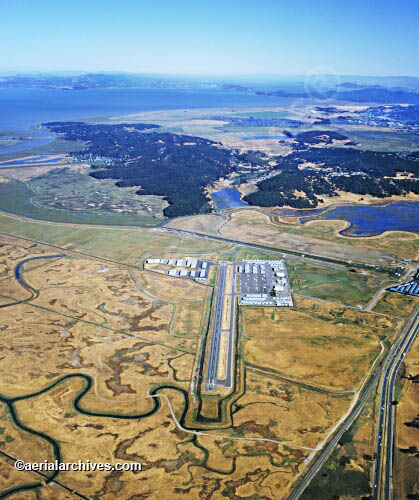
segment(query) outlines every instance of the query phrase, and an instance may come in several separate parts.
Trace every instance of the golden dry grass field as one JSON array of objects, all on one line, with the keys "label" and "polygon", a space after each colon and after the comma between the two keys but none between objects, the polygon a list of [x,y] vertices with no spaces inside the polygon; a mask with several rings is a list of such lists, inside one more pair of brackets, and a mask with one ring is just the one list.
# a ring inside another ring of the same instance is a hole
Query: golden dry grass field
[{"label": "golden dry grass field", "polygon": [[[167,396],[177,420],[181,420],[187,404],[197,336],[208,288],[185,280],[177,280],[152,272],[128,269],[124,266],[76,256],[70,252],[50,259],[51,249],[2,237],[1,255],[5,261],[0,282],[0,294],[7,293],[9,306],[0,309],[0,329],[2,333],[0,368],[1,386],[0,397],[13,406],[21,428],[3,408],[2,416],[0,450],[28,461],[54,460],[58,448],[63,461],[89,460],[93,462],[140,461],[143,467],[140,473],[120,472],[104,473],[60,472],[58,481],[90,498],[177,498],[184,498],[185,492],[192,498],[199,498],[211,488],[211,498],[223,498],[222,492],[227,488],[230,496],[236,491],[273,491],[289,483],[290,471],[296,472],[310,451],[291,445],[251,440],[265,432],[247,423],[246,412],[236,408],[236,415],[243,414],[234,429],[224,429],[211,436],[199,436],[180,430],[168,407]],[[36,484],[39,478],[32,473],[17,474],[11,462],[3,461],[0,474],[2,492],[19,484]],[[69,493],[56,486],[39,484],[37,495],[53,499],[68,498]],[[37,498],[31,491],[14,494],[11,498]],[[14,276],[16,265],[26,260],[20,268],[21,285]],[[247,434],[250,441],[231,440],[231,435]]]},{"label": "golden dry grass field", "polygon": [[247,364],[259,370],[279,376],[283,375],[302,381],[308,380],[315,386],[332,390],[343,390],[358,389],[372,364],[381,352],[380,340],[387,339],[392,341],[398,326],[398,321],[392,318],[353,310],[314,300],[298,297],[295,308],[243,308],[242,312],[245,344],[245,359]]},{"label": "golden dry grass field", "polygon": [[[143,268],[143,261],[150,256],[162,257],[196,255],[215,262],[249,254],[248,250],[220,242],[139,229],[70,228],[60,224],[46,224],[0,217],[9,230],[61,247],[57,248],[0,235],[0,325],[2,344],[0,348],[0,451],[32,462],[55,458],[58,446],[63,461],[142,462],[142,472],[59,472],[58,481],[90,498],[134,500],[161,498],[217,499],[247,497],[274,499],[285,493],[297,474],[305,469],[307,457],[330,433],[348,409],[356,390],[381,350],[380,340],[392,340],[399,326],[398,314],[409,309],[392,298],[383,314],[369,313],[308,298],[295,297],[295,308],[241,308],[243,367],[235,400],[225,405],[227,425],[199,425],[199,435],[190,429],[197,406],[190,388],[197,352],[205,334],[212,287]],[[40,478],[32,473],[16,474],[11,461],[0,459],[0,492],[17,485],[36,483]],[[37,490],[11,494],[11,500],[75,498],[57,485],[40,485]],[[16,266],[20,264],[21,283],[15,278]],[[14,421],[7,404],[13,406],[18,419]],[[308,270],[297,268],[299,278]]]},{"label": "golden dry grass field", "polygon": [[231,305],[232,299],[230,295],[226,295],[224,298],[223,312],[222,317],[222,324],[221,328],[224,330],[228,330],[230,326],[231,316]]},{"label": "golden dry grass field", "polygon": [[377,393],[373,392],[357,420],[343,435],[333,453],[321,468],[301,497],[304,500],[339,497],[345,500],[358,500],[368,495],[370,488],[370,480],[373,471],[376,433],[375,426],[378,404]]},{"label": "golden dry grass field", "polygon": [[202,323],[204,319],[203,314],[204,316],[203,306],[202,302],[197,301],[186,303],[176,304],[175,329],[174,331],[176,336],[195,338],[199,336]]},{"label": "golden dry grass field", "polygon": [[219,350],[218,359],[217,378],[221,380],[225,379],[227,372],[226,370],[227,366],[227,356],[228,342],[229,332],[227,331],[221,333],[220,343]]},{"label": "golden dry grass field", "polygon": [[353,394],[336,395],[331,393],[322,393],[285,380],[281,380],[272,375],[260,374],[248,367],[246,371],[246,394],[237,401],[234,416],[235,432],[246,436],[265,437],[279,440],[292,446],[314,448],[327,436],[327,432],[338,422],[340,418],[347,410]]},{"label": "golden dry grass field", "polygon": [[408,296],[396,293],[386,292],[382,296],[373,309],[374,312],[386,314],[391,315],[397,317],[405,317],[411,314],[416,304],[418,303],[419,299],[412,296]]}]

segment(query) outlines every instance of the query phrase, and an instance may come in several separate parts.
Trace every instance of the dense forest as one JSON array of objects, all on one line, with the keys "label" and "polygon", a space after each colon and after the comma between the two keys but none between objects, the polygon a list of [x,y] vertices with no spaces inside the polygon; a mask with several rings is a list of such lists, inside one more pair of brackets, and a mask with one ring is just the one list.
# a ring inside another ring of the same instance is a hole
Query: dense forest
[{"label": "dense forest", "polygon": [[[419,163],[415,153],[404,157],[395,153],[386,153],[367,151],[362,151],[351,148],[331,148],[312,148],[302,151],[296,151],[285,157],[276,157],[278,164],[276,168],[280,173],[275,176],[258,183],[258,191],[247,195],[244,199],[248,204],[263,206],[282,206],[287,205],[297,208],[310,208],[318,205],[318,199],[321,195],[336,196],[338,191],[350,192],[362,195],[368,194],[380,198],[412,192],[419,194],[419,182],[418,177]],[[406,173],[405,178],[396,178],[398,173]],[[302,169],[299,165],[305,165]]]},{"label": "dense forest", "polygon": [[328,145],[332,145],[334,140],[345,141],[349,141],[348,137],[340,133],[332,131],[306,131],[294,136],[294,140],[298,143],[299,146],[306,145],[314,145],[322,143]]},{"label": "dense forest", "polygon": [[138,186],[138,194],[162,195],[170,204],[164,211],[166,216],[171,217],[207,212],[211,210],[204,188],[232,171],[233,151],[220,147],[219,143],[198,137],[149,131],[159,126],[148,124],[94,125],[77,122],[51,122],[44,125],[65,139],[85,141],[86,149],[81,153],[74,153],[78,158],[91,163],[95,170],[89,174],[98,179],[115,179],[118,187]]},{"label": "dense forest", "polygon": [[[90,175],[98,179],[114,179],[119,187],[138,187],[137,193],[163,196],[170,204],[164,211],[166,216],[171,217],[203,213],[212,211],[204,189],[219,179],[232,173],[241,165],[248,165],[254,170],[269,168],[269,178],[258,182],[258,191],[248,195],[243,199],[251,205],[267,206],[282,206],[287,205],[298,208],[316,207],[322,195],[337,196],[339,191],[355,193],[361,195],[369,194],[380,198],[412,192],[419,194],[418,172],[419,168],[418,152],[406,153],[389,153],[358,150],[347,146],[351,144],[347,137],[340,133],[328,131],[309,131],[294,135],[294,151],[287,156],[268,157],[260,151],[237,152],[223,147],[218,143],[203,138],[155,131],[160,127],[153,124],[142,124],[94,125],[81,122],[49,122],[46,126],[62,138],[73,141],[84,141],[87,149],[72,155],[93,166]],[[345,141],[346,147],[332,147],[334,140]],[[274,158],[276,166],[269,166],[268,162]]]}]

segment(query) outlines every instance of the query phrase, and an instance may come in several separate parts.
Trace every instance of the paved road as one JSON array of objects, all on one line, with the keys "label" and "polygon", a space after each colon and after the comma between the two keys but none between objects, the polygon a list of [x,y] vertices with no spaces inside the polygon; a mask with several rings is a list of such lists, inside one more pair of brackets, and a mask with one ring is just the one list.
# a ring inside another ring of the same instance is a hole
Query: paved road
[{"label": "paved road", "polygon": [[377,370],[371,379],[363,392],[361,397],[340,428],[314,461],[312,465],[288,497],[288,500],[297,500],[301,495],[329,457],[346,430],[348,429],[359,415],[380,378],[388,363],[392,361],[396,350],[408,337],[411,329],[411,325],[415,323],[419,315],[418,311],[416,310],[413,317],[409,318],[407,332],[403,334],[401,338],[399,337],[387,354],[381,366]]},{"label": "paved road", "polygon": [[[271,251],[272,252],[282,253],[284,257],[292,256],[297,258],[301,258],[307,261],[310,260],[326,267],[332,267],[331,264],[335,264],[342,265],[343,263],[345,270],[349,263],[343,259],[338,259],[330,257],[324,257],[320,255],[313,254],[309,254],[295,250],[277,248],[249,242],[236,240],[208,234],[172,228],[166,227],[160,227],[158,228],[153,228],[153,231],[164,232],[170,232],[191,237],[199,237],[208,239],[212,239],[228,243]],[[351,262],[350,267],[359,267],[365,269],[373,269],[373,266],[359,264],[359,263]]]},{"label": "paved road", "polygon": [[394,440],[394,407],[391,403],[395,397],[395,384],[398,372],[406,354],[416,338],[419,328],[418,324],[419,312],[416,312],[404,335],[402,340],[392,354],[388,365],[385,371],[381,390],[380,403],[380,412],[377,432],[376,447],[375,464],[373,484],[373,496],[374,500],[384,499],[387,500],[392,500],[392,472]]},{"label": "paved road", "polygon": [[387,287],[392,285],[387,285],[387,286],[379,290],[375,293],[373,297],[365,308],[366,311],[371,311],[374,306],[375,306],[377,302],[385,292]]},{"label": "paved road", "polygon": [[219,267],[218,286],[214,312],[214,317],[211,343],[208,361],[208,366],[206,382],[206,391],[210,391],[212,392],[216,390],[217,380],[217,372],[219,349],[221,332],[222,316],[224,301],[225,280],[226,274],[226,263],[222,262]]}]

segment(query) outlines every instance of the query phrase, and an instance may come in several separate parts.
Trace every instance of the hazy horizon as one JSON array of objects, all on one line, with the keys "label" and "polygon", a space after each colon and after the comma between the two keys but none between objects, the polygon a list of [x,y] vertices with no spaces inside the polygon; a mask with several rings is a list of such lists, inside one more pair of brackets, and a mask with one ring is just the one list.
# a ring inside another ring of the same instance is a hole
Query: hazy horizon
[{"label": "hazy horizon", "polygon": [[359,0],[348,3],[338,3],[331,0],[301,0],[297,11],[293,2],[278,2],[274,0],[224,2],[216,0],[210,3],[198,3],[187,0],[176,2],[164,0],[155,3],[127,0],[118,5],[114,2],[94,0],[88,2],[76,0],[69,5],[64,5],[51,0],[32,2],[25,0],[3,2],[0,36],[3,56],[8,56],[0,62],[1,73],[70,71],[79,72],[118,72],[139,74],[206,77],[222,75],[232,77],[264,75],[289,76],[317,74],[358,75],[376,77],[395,75],[419,77],[419,63],[416,21],[419,16],[419,4],[413,0],[405,0],[398,4],[390,0],[383,0],[379,5],[375,2]]},{"label": "hazy horizon", "polygon": [[[264,79],[278,79],[291,80],[303,78],[307,75],[303,73],[233,73],[188,73],[146,72],[122,70],[117,69],[113,70],[96,69],[92,70],[65,69],[55,70],[42,70],[24,69],[12,71],[3,70],[0,67],[0,76],[43,75],[66,76],[76,76],[90,74],[123,75],[128,75],[146,77],[152,77],[167,78],[174,77],[179,78],[183,77],[194,78],[212,78],[217,79],[224,78],[251,79],[249,78]],[[320,76],[333,77],[338,76],[342,78],[390,79],[394,78],[419,79],[419,75],[397,74],[385,74],[381,75],[373,74],[348,74],[326,73],[315,73]]]}]

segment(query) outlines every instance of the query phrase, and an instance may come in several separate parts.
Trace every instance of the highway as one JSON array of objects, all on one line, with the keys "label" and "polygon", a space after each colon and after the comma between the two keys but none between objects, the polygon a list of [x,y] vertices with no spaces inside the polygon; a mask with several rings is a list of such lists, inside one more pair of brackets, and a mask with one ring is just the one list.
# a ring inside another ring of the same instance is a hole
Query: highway
[{"label": "highway", "polygon": [[393,354],[385,371],[381,388],[379,418],[377,433],[374,475],[373,482],[373,496],[374,500],[391,500],[393,496],[392,493],[392,476],[393,460],[394,438],[394,411],[395,407],[391,404],[395,397],[395,385],[398,372],[406,354],[409,350],[417,335],[419,328],[419,312],[416,312],[404,335],[402,340],[398,345]]},{"label": "highway", "polygon": [[[286,249],[248,242],[236,240],[208,234],[191,231],[165,227],[159,227],[157,228],[153,228],[152,231],[163,232],[170,232],[190,237],[198,237],[220,241],[233,244],[266,250],[283,254],[283,256],[302,258],[306,261],[312,260],[320,265],[334,268],[331,264],[342,266],[344,270],[348,267],[348,263],[344,258],[340,259],[302,252],[296,250]],[[370,265],[351,262],[350,267],[355,267],[365,269],[373,269],[374,266]]]},{"label": "highway", "polygon": [[[404,334],[399,335],[398,339],[392,346],[388,352],[382,364],[374,374],[363,391],[361,398],[354,407],[339,429],[328,443],[319,454],[303,477],[287,498],[290,500],[297,500],[301,495],[329,457],[346,430],[348,430],[352,424],[359,415],[380,378],[384,370],[390,362],[391,365],[397,352],[409,337],[413,326],[417,323],[419,313],[416,308],[414,315],[408,321],[406,326],[407,330]],[[378,497],[374,496],[374,500]]]},{"label": "highway", "polygon": [[219,267],[218,286],[214,312],[212,336],[208,361],[208,365],[206,383],[206,391],[212,392],[216,390],[217,380],[217,376],[218,358],[220,341],[222,316],[224,301],[224,296],[226,272],[226,263],[222,262]]}]

